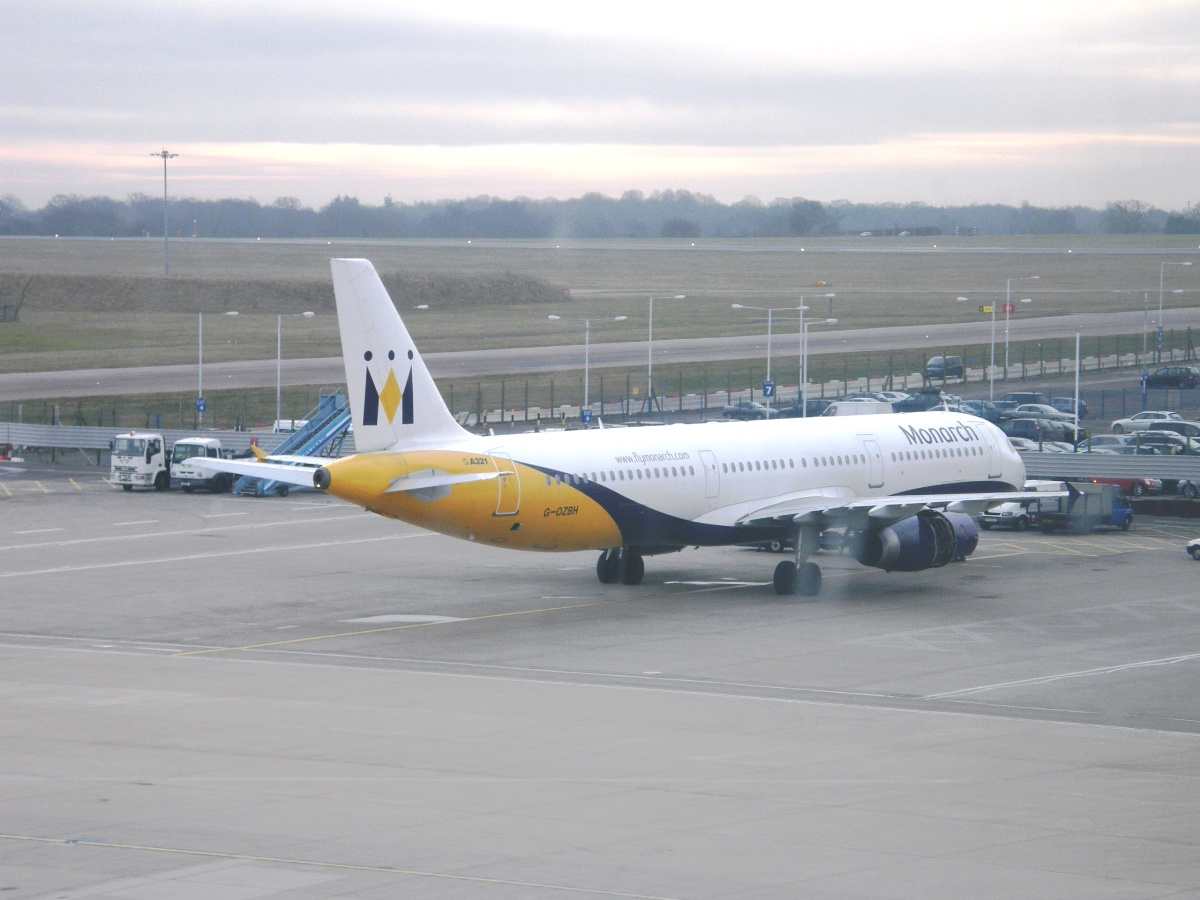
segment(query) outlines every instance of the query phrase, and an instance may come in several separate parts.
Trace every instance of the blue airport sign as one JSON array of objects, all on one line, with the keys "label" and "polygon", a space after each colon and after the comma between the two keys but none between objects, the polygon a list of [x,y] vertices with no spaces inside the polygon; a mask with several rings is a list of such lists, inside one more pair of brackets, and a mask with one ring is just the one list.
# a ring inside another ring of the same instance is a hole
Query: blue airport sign
[{"label": "blue airport sign", "polygon": [[206,410],[206,400],[202,397],[198,397],[196,401],[196,411],[199,413],[204,413]]},{"label": "blue airport sign", "polygon": [[765,398],[773,398],[775,395],[775,383],[771,381],[764,381],[762,387],[762,396]]}]

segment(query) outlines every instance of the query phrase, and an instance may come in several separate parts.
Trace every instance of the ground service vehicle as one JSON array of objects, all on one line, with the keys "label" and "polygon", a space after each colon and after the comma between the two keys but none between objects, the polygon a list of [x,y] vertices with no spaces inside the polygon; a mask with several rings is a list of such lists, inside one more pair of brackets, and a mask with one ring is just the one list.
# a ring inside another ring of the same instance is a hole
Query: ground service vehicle
[{"label": "ground service vehicle", "polygon": [[1117,486],[1108,484],[1066,482],[1068,496],[1040,498],[1030,505],[1037,510],[1038,526],[1043,533],[1049,534],[1062,530],[1075,534],[1087,534],[1097,527],[1112,526],[1128,531],[1133,519],[1132,507]]},{"label": "ground service vehicle", "polygon": [[172,487],[180,487],[184,492],[189,493],[198,488],[206,489],[214,493],[228,492],[232,487],[234,476],[221,472],[217,473],[186,464],[187,460],[195,458],[228,458],[228,454],[223,451],[220,441],[213,438],[186,438],[176,442],[172,449],[169,468],[170,483]]},{"label": "ground service vehicle", "polygon": [[980,525],[985,529],[990,529],[996,526],[1005,526],[1010,527],[1017,531],[1023,531],[1031,525],[1036,523],[1036,515],[1029,512],[1028,503],[1010,501],[998,505],[984,512],[980,517]]},{"label": "ground service vehicle", "polygon": [[132,431],[118,436],[112,441],[110,482],[114,484],[120,484],[125,491],[131,491],[134,486],[152,487],[158,491],[167,491],[171,485],[164,438],[161,434]]}]

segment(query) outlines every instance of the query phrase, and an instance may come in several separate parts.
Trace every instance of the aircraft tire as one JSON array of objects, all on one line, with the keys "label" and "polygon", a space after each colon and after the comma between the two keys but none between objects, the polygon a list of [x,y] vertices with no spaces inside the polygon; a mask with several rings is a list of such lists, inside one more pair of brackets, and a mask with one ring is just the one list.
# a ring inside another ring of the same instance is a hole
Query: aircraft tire
[{"label": "aircraft tire", "polygon": [[789,560],[781,562],[775,568],[773,580],[776,593],[783,596],[795,595],[797,583],[797,569],[795,563]]},{"label": "aircraft tire", "polygon": [[620,582],[625,585],[639,585],[644,577],[644,562],[642,556],[630,548],[623,548],[620,554],[620,560],[618,568]]},{"label": "aircraft tire", "polygon": [[610,550],[601,553],[597,561],[596,570],[599,581],[603,584],[612,584],[617,582],[619,577],[619,553]]},{"label": "aircraft tire", "polygon": [[800,568],[797,574],[797,591],[801,596],[810,597],[819,595],[822,582],[822,575],[819,567],[816,563],[806,562]]}]

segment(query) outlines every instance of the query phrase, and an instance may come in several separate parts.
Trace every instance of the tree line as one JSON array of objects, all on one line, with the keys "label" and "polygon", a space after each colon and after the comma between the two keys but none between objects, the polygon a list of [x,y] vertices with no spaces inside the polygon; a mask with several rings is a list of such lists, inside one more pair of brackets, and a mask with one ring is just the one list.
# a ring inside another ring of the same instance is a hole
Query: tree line
[{"label": "tree line", "polygon": [[[170,199],[167,220],[172,236],[215,238],[398,238],[533,239],[794,237],[836,235],[887,236],[929,235],[1200,234],[1200,207],[1194,204],[1181,211],[1168,212],[1139,201],[1112,202],[1100,210],[1079,206],[1056,208],[994,204],[935,206],[922,203],[824,203],[798,197],[765,202],[752,196],[732,204],[682,189],[644,193],[631,190],[616,198],[593,192],[568,200],[482,197],[397,204],[389,194],[378,206],[341,195],[316,210],[286,196],[265,205],[254,199]],[[163,199],[136,193],[123,201],[105,197],[57,195],[39,210],[28,209],[12,196],[0,198],[0,235],[118,237],[161,236],[163,229]]]}]

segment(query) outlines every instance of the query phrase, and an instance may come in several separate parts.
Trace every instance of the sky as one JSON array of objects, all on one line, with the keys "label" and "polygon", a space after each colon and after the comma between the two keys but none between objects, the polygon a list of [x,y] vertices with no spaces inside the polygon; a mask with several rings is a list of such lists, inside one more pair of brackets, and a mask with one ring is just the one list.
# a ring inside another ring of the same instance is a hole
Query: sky
[{"label": "sky", "polygon": [[124,197],[162,192],[162,148],[180,154],[167,164],[172,197],[291,199],[318,208],[340,194],[371,204],[488,196],[545,198],[683,189],[730,202],[800,197],[828,202],[1024,203],[1052,207],[1138,200],[1174,211],[1200,200],[1200,4],[1193,0],[924,0],[823,3],[746,0],[721,5],[615,0],[599,4],[529,2],[314,0],[45,0],[6,4],[0,36],[0,192],[36,209],[58,194]]}]

